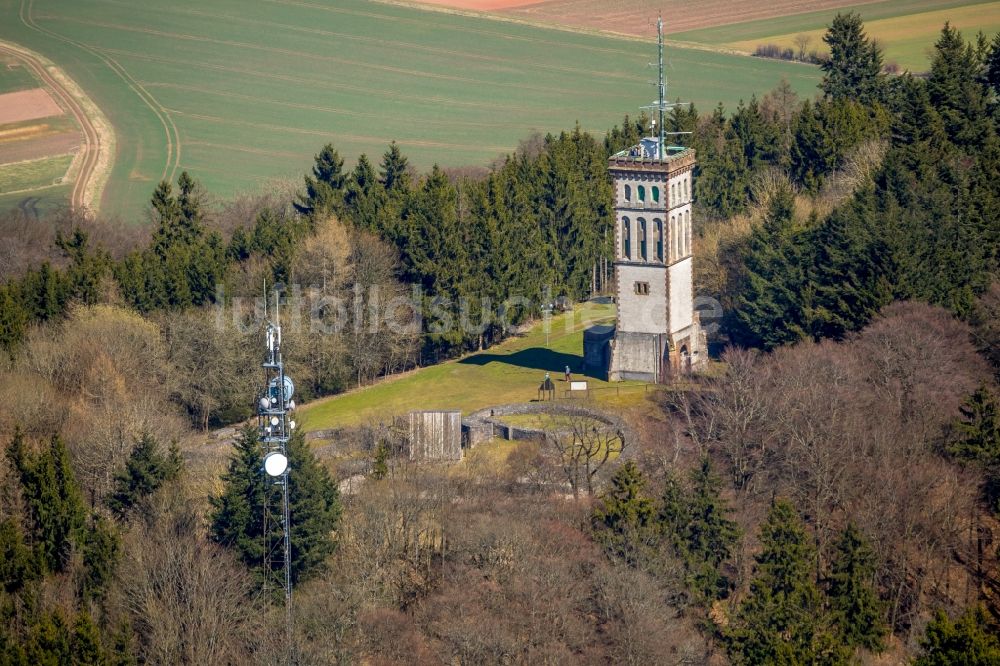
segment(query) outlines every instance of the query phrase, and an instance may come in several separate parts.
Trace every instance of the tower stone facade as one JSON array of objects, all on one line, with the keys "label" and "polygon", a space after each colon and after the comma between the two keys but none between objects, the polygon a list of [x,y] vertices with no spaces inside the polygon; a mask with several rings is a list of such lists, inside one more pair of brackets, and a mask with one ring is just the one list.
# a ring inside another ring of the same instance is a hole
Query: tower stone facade
[{"label": "tower stone facade", "polygon": [[603,365],[609,380],[634,379],[655,382],[664,382],[695,369],[707,360],[706,341],[693,307],[692,256],[692,174],[695,164],[694,149],[666,146],[661,157],[657,138],[651,138],[610,158],[608,167],[615,186],[615,244],[614,281],[617,310],[616,324],[613,331],[596,327],[586,332],[584,342],[585,362],[591,366]]}]

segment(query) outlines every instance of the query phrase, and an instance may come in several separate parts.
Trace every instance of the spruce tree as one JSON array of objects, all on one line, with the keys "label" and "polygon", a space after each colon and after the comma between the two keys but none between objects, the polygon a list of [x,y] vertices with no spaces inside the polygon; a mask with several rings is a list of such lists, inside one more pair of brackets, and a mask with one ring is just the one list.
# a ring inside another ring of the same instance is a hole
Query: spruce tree
[{"label": "spruce tree", "polygon": [[710,211],[713,217],[726,218],[745,210],[752,173],[742,146],[736,140],[736,136],[731,131],[720,103],[703,129],[705,136],[695,136],[695,147],[699,152],[699,165],[696,179],[694,183],[696,200]]},{"label": "spruce tree", "polygon": [[262,471],[263,456],[257,430],[254,426],[246,424],[234,441],[234,450],[226,473],[222,475],[223,489],[221,496],[209,498],[213,508],[210,531],[213,540],[225,547],[232,549],[245,564],[258,575],[262,575],[264,563],[265,547],[263,513],[265,502],[269,497],[267,482]]},{"label": "spruce tree", "polygon": [[891,276],[893,268],[887,248],[878,231],[874,190],[868,186],[856,195],[851,204],[838,208],[809,232],[808,244],[815,249],[815,258],[808,272],[808,280],[815,295],[809,318],[810,332],[814,338],[842,338],[850,332],[859,330],[869,323],[892,298]]},{"label": "spruce tree", "polygon": [[1000,643],[995,628],[990,626],[990,618],[981,605],[968,610],[953,622],[943,611],[937,611],[935,617],[927,626],[925,635],[920,641],[922,652],[914,661],[914,666],[994,666],[1000,663]]},{"label": "spruce tree", "polygon": [[809,306],[808,293],[804,291],[805,281],[802,239],[794,224],[794,197],[791,191],[785,190],[776,194],[761,226],[752,231],[745,259],[746,280],[737,298],[734,335],[746,344],[769,349],[805,338],[808,334],[807,314]]},{"label": "spruce tree", "polygon": [[48,449],[37,456],[31,456],[27,450],[22,434],[18,431],[7,451],[17,472],[27,509],[32,544],[47,571],[60,572],[65,571],[76,538],[85,527],[86,511],[70,465],[68,453],[60,437],[52,436]]},{"label": "spruce tree", "polygon": [[178,192],[176,202],[180,220],[183,222],[183,228],[186,242],[190,242],[204,233],[202,214],[202,196],[197,182],[186,171],[182,171],[177,180]]},{"label": "spruce tree", "polygon": [[[273,516],[281,516],[281,489],[262,472],[263,453],[256,428],[247,425],[235,441],[235,450],[227,472],[222,478],[224,485],[222,495],[210,499],[214,508],[210,529],[213,540],[235,551],[238,557],[261,578],[265,575],[265,550],[268,540],[275,544],[280,537],[280,525],[272,523],[273,532],[265,535],[263,522],[265,503]],[[315,458],[301,434],[295,433],[287,445],[290,474],[289,499],[291,523],[291,569],[293,584],[316,574],[335,547],[334,532],[339,522],[341,508],[338,491],[328,472]]]},{"label": "spruce tree", "polygon": [[148,432],[143,434],[130,455],[125,468],[115,476],[115,487],[107,502],[108,506],[117,517],[122,518],[139,503],[158,489],[166,482],[176,479],[180,472],[182,462],[176,444],[172,444],[168,451],[163,453],[154,437]]},{"label": "spruce tree", "polygon": [[180,215],[180,209],[174,196],[171,183],[167,180],[163,180],[158,184],[151,197],[151,206],[155,214],[159,233],[166,237],[172,232],[174,223]]},{"label": "spruce tree", "polygon": [[81,530],[76,538],[80,548],[85,569],[82,577],[80,595],[86,598],[102,598],[112,578],[121,550],[120,536],[112,523],[98,514],[92,514],[89,523],[85,529]]},{"label": "spruce tree", "polygon": [[15,347],[22,339],[29,320],[29,314],[22,304],[19,298],[15,297],[10,286],[3,284],[0,288],[0,348],[12,354]]},{"label": "spruce tree", "polygon": [[689,521],[689,508],[685,492],[672,470],[667,470],[664,480],[664,487],[657,515],[657,524],[662,536],[678,556],[683,556],[686,549],[685,536],[684,532]]},{"label": "spruce tree", "polygon": [[376,448],[371,470],[370,477],[374,480],[383,480],[388,474],[388,463],[389,451],[385,443],[380,441]]},{"label": "spruce tree", "polygon": [[162,258],[166,257],[169,249],[181,245],[186,246],[194,243],[203,237],[205,232],[202,220],[202,199],[198,189],[198,185],[185,170],[178,178],[178,195],[174,196],[170,182],[162,181],[154,192],[151,203],[156,214],[157,224],[153,239],[152,250]]},{"label": "spruce tree", "polygon": [[598,538],[612,554],[623,558],[630,563],[636,563],[649,541],[654,511],[653,501],[644,493],[645,478],[632,460],[621,465],[610,480],[610,486],[593,513],[593,519]]},{"label": "spruce tree", "polygon": [[145,251],[130,256],[116,268],[115,273],[124,294],[142,311],[168,307],[181,308],[211,302],[215,295],[215,288],[224,271],[225,249],[218,232],[206,232],[203,222],[203,198],[198,183],[185,171],[178,178],[178,195],[174,197],[170,183],[163,181],[155,191],[151,203],[158,223],[151,244]]},{"label": "spruce tree", "polygon": [[793,135],[790,150],[790,174],[794,182],[812,193],[818,193],[827,176],[842,165],[849,151],[866,138],[879,136],[889,129],[884,112],[876,112],[852,99],[819,100],[813,106],[807,101],[793,120]]},{"label": "spruce tree", "polygon": [[33,310],[32,315],[35,320],[50,321],[61,315],[64,311],[68,295],[60,272],[53,269],[48,261],[42,263],[38,270],[29,272],[23,284]]},{"label": "spruce tree", "polygon": [[463,243],[464,231],[458,223],[457,192],[441,169],[436,164],[430,173],[406,201],[402,221],[397,232],[395,241],[400,251],[404,266],[404,274],[408,282],[421,284],[429,296],[441,296],[452,302],[457,302],[462,290],[462,283],[471,269],[467,255],[467,246]]},{"label": "spruce tree", "polygon": [[1000,99],[1000,33],[994,36],[985,60],[986,68],[986,81],[993,93],[994,100]]},{"label": "spruce tree", "polygon": [[870,546],[853,523],[849,523],[836,543],[831,565],[828,594],[831,611],[843,643],[852,647],[860,647],[879,652],[884,646],[883,640],[889,631],[885,619],[885,606],[874,587],[875,567],[875,556]]},{"label": "spruce tree", "polygon": [[941,117],[952,143],[972,149],[982,146],[988,137],[995,134],[988,112],[985,82],[982,76],[983,65],[972,44],[966,42],[959,31],[946,23],[938,40],[931,61],[931,68],[927,83],[930,100]]},{"label": "spruce tree", "polygon": [[14,593],[24,587],[26,583],[39,577],[38,562],[31,550],[25,542],[23,531],[17,521],[11,518],[0,519],[0,587],[8,593]]},{"label": "spruce tree", "polygon": [[853,12],[845,14],[837,14],[823,38],[830,51],[830,57],[820,64],[824,74],[820,87],[827,98],[838,100],[856,100],[869,107],[883,100],[886,86],[882,68],[882,53],[877,44],[866,36],[861,16]]},{"label": "spruce tree", "polygon": [[292,574],[293,583],[313,576],[323,568],[326,560],[336,548],[335,533],[339,525],[342,509],[338,489],[327,469],[316,458],[299,430],[289,441],[287,451],[291,472],[290,511],[292,523],[291,536]]},{"label": "spruce tree", "polygon": [[65,287],[69,293],[70,297],[89,305],[95,304],[102,298],[102,285],[106,276],[110,274],[111,262],[109,254],[103,249],[94,250],[91,246],[88,234],[76,226],[72,233],[67,237],[58,232],[54,243],[71,262],[65,273]]},{"label": "spruce tree", "polygon": [[1000,512],[1000,401],[987,386],[982,385],[972,394],[960,408],[961,417],[954,425],[951,442],[946,446],[948,453],[957,458],[978,465],[986,474],[984,495],[994,513]]},{"label": "spruce tree", "polygon": [[930,166],[943,158],[948,144],[948,139],[944,124],[938,112],[933,105],[925,82],[907,73],[896,80],[896,92],[893,99],[892,141],[894,149],[892,156],[897,158],[903,167],[911,171],[918,171],[923,166]]},{"label": "spruce tree", "polygon": [[748,168],[755,171],[768,164],[777,164],[780,159],[780,131],[778,127],[764,118],[760,111],[760,105],[754,95],[747,106],[741,101],[729,120],[727,130],[727,140],[736,142],[742,151]]},{"label": "spruce tree", "polygon": [[759,664],[832,664],[846,661],[844,650],[836,645],[823,606],[823,599],[813,575],[815,556],[812,543],[794,507],[785,500],[778,500],[772,505],[760,535],[762,550],[756,557],[755,575],[750,585],[750,593],[739,607],[736,619],[729,631],[731,655],[737,663],[752,665]]},{"label": "spruce tree", "polygon": [[966,401],[960,408],[961,417],[955,425],[955,440],[947,447],[950,454],[965,460],[976,461],[988,466],[1000,465],[1000,401],[986,385],[981,385]]},{"label": "spruce tree", "polygon": [[51,612],[41,611],[29,626],[25,643],[25,652],[29,663],[38,666],[62,666],[66,664],[74,664],[74,636],[73,627],[59,608]]},{"label": "spruce tree", "polygon": [[379,231],[379,213],[383,203],[384,192],[373,167],[366,155],[362,154],[359,158],[348,182],[345,194],[345,212],[350,221],[358,228],[374,232]]},{"label": "spruce tree", "polygon": [[409,190],[408,160],[402,154],[398,145],[393,141],[383,156],[380,169],[380,182],[385,191],[394,197],[406,194]]},{"label": "spruce tree", "polygon": [[333,214],[342,213],[344,192],[347,182],[347,175],[343,169],[343,160],[332,144],[327,143],[315,157],[311,174],[304,177],[305,193],[301,194],[295,208],[302,214],[314,221]]},{"label": "spruce tree", "polygon": [[725,595],[728,582],[720,570],[722,563],[732,557],[732,551],[740,536],[739,528],[728,516],[730,510],[720,496],[721,480],[713,473],[709,459],[706,455],[691,475],[691,490],[688,502],[689,506],[687,513],[689,519],[684,529],[684,557],[691,586],[701,599],[711,600]]},{"label": "spruce tree", "polygon": [[99,631],[88,612],[84,610],[78,614],[74,623],[71,640],[73,656],[72,665],[77,666],[106,666],[111,663],[108,655],[102,644]]}]

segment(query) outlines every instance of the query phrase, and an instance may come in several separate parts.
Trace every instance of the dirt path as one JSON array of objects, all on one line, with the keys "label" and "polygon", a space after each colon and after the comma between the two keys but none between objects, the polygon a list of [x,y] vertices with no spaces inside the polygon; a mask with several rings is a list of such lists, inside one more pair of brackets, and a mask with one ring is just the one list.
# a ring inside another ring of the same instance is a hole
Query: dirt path
[{"label": "dirt path", "polygon": [[6,43],[0,43],[0,52],[11,56],[23,62],[45,85],[61,106],[74,117],[82,131],[84,140],[77,159],[79,163],[70,195],[70,206],[76,210],[96,207],[96,188],[92,186],[92,181],[99,176],[98,167],[105,160],[110,167],[110,153],[111,147],[89,115],[78,98],[79,91],[72,91],[63,76],[54,75],[40,57],[25,49]]}]

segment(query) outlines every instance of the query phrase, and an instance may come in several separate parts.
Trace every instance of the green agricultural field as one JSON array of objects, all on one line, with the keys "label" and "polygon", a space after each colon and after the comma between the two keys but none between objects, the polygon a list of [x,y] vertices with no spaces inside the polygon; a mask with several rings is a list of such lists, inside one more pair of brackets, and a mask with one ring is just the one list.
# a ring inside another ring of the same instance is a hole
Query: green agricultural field
[{"label": "green agricultural field", "polygon": [[856,11],[864,18],[867,33],[882,42],[886,62],[894,62],[904,69],[924,72],[929,66],[928,55],[946,20],[970,37],[981,31],[991,37],[1000,30],[1000,2],[971,2],[967,0],[893,0],[882,2],[788,16],[775,19],[747,22],[674,34],[673,39],[717,46],[724,46],[751,52],[760,44],[775,44],[782,47],[794,48],[797,35],[807,35],[810,39],[807,50],[825,51],[825,45],[822,41],[826,28],[838,12]]},{"label": "green agricultural field", "polygon": [[[390,140],[396,139],[416,166],[488,164],[533,131],[548,132],[571,128],[577,120],[586,131],[602,132],[653,98],[652,45],[641,41],[547,29],[482,17],[457,15],[360,0],[177,0],[167,3],[138,0],[0,0],[0,38],[28,46],[63,66],[110,118],[118,135],[118,152],[104,201],[105,210],[135,217],[158,181],[186,169],[221,197],[279,176],[300,178],[323,143],[333,142],[350,163],[362,151],[378,158]],[[784,76],[801,95],[812,95],[820,75],[815,67],[734,56],[698,49],[671,49],[671,96],[681,96],[707,111],[721,101],[728,107],[773,88]]]},{"label": "green agricultural field", "polygon": [[599,379],[580,375],[583,328],[588,325],[614,317],[613,306],[587,303],[571,314],[553,317],[548,347],[543,326],[538,324],[523,336],[511,338],[485,352],[417,370],[362,389],[318,401],[300,408],[298,418],[307,431],[373,422],[419,409],[458,409],[466,413],[493,405],[534,400],[545,372],[549,372],[561,396],[564,389],[563,370],[569,363],[576,379],[587,378],[595,400],[623,406],[641,401],[646,394],[646,385],[636,382],[609,384]]},{"label": "green agricultural field", "polygon": [[29,71],[14,59],[0,54],[0,94],[14,92],[38,87],[39,84]]},{"label": "green agricultural field", "polygon": [[7,194],[27,190],[33,190],[60,185],[73,159],[73,155],[61,155],[34,160],[0,165],[0,194]]},{"label": "green agricultural field", "polygon": [[68,201],[72,184],[67,183],[28,193],[8,194],[0,194],[0,211],[6,211],[15,208],[19,208],[33,218],[65,207]]}]

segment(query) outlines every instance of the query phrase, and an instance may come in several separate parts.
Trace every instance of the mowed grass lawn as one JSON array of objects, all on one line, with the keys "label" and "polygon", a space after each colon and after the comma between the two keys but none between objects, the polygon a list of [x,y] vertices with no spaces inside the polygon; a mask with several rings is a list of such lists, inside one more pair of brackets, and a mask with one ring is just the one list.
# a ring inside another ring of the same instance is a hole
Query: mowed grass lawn
[{"label": "mowed grass lawn", "polygon": [[414,410],[437,409],[456,409],[466,413],[494,405],[535,400],[545,373],[549,372],[560,396],[567,387],[562,379],[565,366],[570,364],[574,379],[587,379],[591,388],[602,389],[592,392],[595,399],[616,406],[641,400],[645,394],[645,386],[637,381],[613,384],[581,374],[583,329],[595,322],[613,320],[614,306],[586,303],[571,313],[553,316],[547,347],[544,327],[540,322],[522,336],[511,338],[482,353],[424,368],[354,391],[314,402],[299,409],[298,418],[305,430],[310,431],[367,423],[388,422],[395,416]]},{"label": "mowed grass lawn", "polygon": [[867,34],[879,40],[883,46],[886,62],[895,62],[903,69],[919,72],[929,69],[929,54],[946,21],[964,32],[967,38],[973,38],[980,30],[990,38],[1000,30],[1000,1],[972,2],[968,0],[891,0],[891,1],[795,15],[769,20],[749,22],[673,34],[674,39],[734,48],[751,52],[760,44],[775,44],[782,47],[794,48],[797,35],[809,35],[808,50],[826,51],[826,45],[821,41],[826,29],[838,12],[857,11],[864,20]]},{"label": "mowed grass lawn", "polygon": [[[300,179],[323,144],[333,142],[350,163],[364,151],[377,161],[391,139],[397,141],[416,167],[486,165],[534,131],[553,132],[572,128],[577,120],[585,130],[601,133],[654,98],[653,43],[534,27],[484,17],[464,16],[360,0],[173,0],[23,0],[0,0],[0,37],[37,50],[65,68],[103,109],[118,131],[118,153],[104,202],[106,210],[134,215],[148,199],[157,181],[186,169],[220,197],[280,176]],[[762,95],[785,77],[800,94],[813,95],[820,75],[814,67],[733,56],[700,50],[670,49],[670,96],[693,101],[706,113],[720,101],[730,108],[753,94]]]}]

